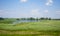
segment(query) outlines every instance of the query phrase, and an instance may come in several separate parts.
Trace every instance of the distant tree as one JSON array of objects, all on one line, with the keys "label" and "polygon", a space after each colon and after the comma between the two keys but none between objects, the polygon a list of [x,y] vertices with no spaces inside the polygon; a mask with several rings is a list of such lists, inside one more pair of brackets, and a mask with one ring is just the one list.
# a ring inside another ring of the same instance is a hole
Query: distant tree
[{"label": "distant tree", "polygon": [[29,20],[35,20],[35,18],[31,17],[29,18],[27,19]]},{"label": "distant tree", "polygon": [[51,18],[45,17],[47,18],[42,17],[42,18],[39,19],[42,20],[51,20]]},{"label": "distant tree", "polygon": [[26,20],[26,18],[21,18],[21,20]]},{"label": "distant tree", "polygon": [[35,20],[39,20],[37,17]]},{"label": "distant tree", "polygon": [[51,20],[51,18],[48,19]]},{"label": "distant tree", "polygon": [[20,20],[18,17],[16,20]]},{"label": "distant tree", "polygon": [[52,20],[60,20],[59,18],[55,19]]},{"label": "distant tree", "polygon": [[0,17],[0,20],[4,20],[4,18]]},{"label": "distant tree", "polygon": [[44,20],[46,18],[42,17],[41,16],[40,20]]}]

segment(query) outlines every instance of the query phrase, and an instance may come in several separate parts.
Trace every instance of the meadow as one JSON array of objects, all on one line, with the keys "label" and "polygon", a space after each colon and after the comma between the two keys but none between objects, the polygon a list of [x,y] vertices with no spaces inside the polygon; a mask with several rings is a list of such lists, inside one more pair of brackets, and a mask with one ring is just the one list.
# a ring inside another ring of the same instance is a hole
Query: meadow
[{"label": "meadow", "polygon": [[[60,20],[42,20],[37,22],[23,22],[23,23],[12,24],[6,21],[2,21],[2,22],[0,22],[0,36],[60,36]],[[11,21],[10,22],[11,22]]]}]

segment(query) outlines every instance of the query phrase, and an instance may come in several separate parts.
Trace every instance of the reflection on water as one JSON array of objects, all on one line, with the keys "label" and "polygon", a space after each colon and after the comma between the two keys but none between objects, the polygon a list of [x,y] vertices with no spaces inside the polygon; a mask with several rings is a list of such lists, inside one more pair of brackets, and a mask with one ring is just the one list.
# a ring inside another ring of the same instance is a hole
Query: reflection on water
[{"label": "reflection on water", "polygon": [[14,21],[13,24],[15,24],[25,22],[37,22],[41,20],[16,20],[18,21]]}]

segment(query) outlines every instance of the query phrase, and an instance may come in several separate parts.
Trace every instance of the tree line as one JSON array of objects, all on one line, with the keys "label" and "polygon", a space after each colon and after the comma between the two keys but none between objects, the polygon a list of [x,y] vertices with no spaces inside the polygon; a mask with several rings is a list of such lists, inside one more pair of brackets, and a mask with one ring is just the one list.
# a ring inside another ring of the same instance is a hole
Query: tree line
[{"label": "tree line", "polygon": [[[16,20],[60,20],[60,19],[54,19],[46,17],[46,18],[43,17],[39,18],[35,18],[31,17],[29,18],[16,18]],[[0,17],[0,20],[4,20],[5,18]]]},{"label": "tree line", "polygon": [[21,18],[16,20],[51,20],[51,18],[45,18],[43,17],[39,18],[35,18],[32,17],[28,18]]}]

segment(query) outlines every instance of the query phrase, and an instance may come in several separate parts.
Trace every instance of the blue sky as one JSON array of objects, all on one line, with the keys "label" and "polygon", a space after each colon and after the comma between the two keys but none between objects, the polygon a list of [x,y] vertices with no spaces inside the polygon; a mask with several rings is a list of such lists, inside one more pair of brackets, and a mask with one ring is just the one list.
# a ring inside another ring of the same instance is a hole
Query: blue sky
[{"label": "blue sky", "polygon": [[56,18],[60,18],[60,3],[59,5],[60,1],[60,0],[0,0],[0,17],[11,18],[24,18],[33,17],[37,18],[38,16],[38,18],[43,17],[47,17]]}]

